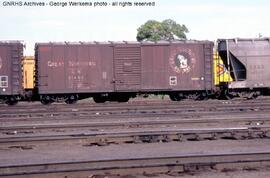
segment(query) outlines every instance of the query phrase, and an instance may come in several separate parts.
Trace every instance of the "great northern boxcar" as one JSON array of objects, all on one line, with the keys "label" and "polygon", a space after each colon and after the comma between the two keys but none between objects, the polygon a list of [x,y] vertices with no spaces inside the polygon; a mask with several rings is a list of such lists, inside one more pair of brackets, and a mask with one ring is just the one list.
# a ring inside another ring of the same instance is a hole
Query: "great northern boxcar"
[{"label": "great northern boxcar", "polygon": [[270,66],[270,39],[268,38],[245,39],[241,39],[222,39],[218,40],[218,50],[221,57],[223,61],[230,73],[233,79],[232,82],[225,83],[226,92],[228,97],[233,96],[237,96],[250,98],[255,97],[262,94],[265,95],[269,94],[270,84],[270,71],[268,67]]},{"label": "great northern boxcar", "polygon": [[15,104],[21,97],[23,91],[22,86],[21,62],[21,61],[23,53],[23,45],[21,42],[13,41],[1,41],[0,44],[0,99],[4,102],[5,102],[9,104]]},{"label": "great northern boxcar", "polygon": [[134,97],[139,93],[161,93],[170,95],[172,100],[179,100],[183,98],[189,97],[197,99],[206,97],[214,89],[213,78],[213,43],[206,41],[162,41],[160,42],[109,42],[101,43],[97,42],[89,43],[40,43],[36,44],[37,84],[39,94],[43,103],[48,103],[58,100],[63,100],[68,103],[72,103],[80,98],[89,97],[93,97],[96,102],[104,102],[108,100],[127,101],[130,97]]}]

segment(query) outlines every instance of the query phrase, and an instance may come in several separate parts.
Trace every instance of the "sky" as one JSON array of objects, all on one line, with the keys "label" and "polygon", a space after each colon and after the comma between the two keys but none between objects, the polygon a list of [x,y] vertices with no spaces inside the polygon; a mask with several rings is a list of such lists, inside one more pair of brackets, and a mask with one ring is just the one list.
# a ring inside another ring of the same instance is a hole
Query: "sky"
[{"label": "sky", "polygon": [[187,37],[188,39],[205,40],[209,40],[213,41],[219,38],[234,38],[238,37],[245,38],[255,38],[260,34],[265,37],[270,37],[270,24],[268,20],[270,16],[270,0],[258,0],[254,1],[248,0],[53,0],[25,0],[21,2],[43,2],[47,3],[54,2],[67,2],[71,1],[90,2],[104,2],[111,3],[116,1],[121,2],[155,2],[155,6],[151,7],[114,7],[110,6],[94,7],[57,7],[47,6],[43,7],[11,6],[4,6],[4,2],[19,2],[19,0],[0,0],[0,40],[22,40],[26,45],[25,55],[34,55],[34,46],[35,42],[47,42],[51,41],[56,42],[71,41],[75,42],[80,41],[136,41],[137,28],[149,20],[155,20],[162,21],[166,19],[171,19],[180,24],[185,24],[189,30]]}]

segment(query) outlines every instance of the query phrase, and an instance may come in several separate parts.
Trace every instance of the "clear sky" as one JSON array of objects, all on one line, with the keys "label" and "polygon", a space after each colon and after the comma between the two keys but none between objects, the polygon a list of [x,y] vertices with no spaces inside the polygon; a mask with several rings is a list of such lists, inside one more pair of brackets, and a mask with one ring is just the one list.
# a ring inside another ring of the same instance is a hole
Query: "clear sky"
[{"label": "clear sky", "polygon": [[[26,44],[26,55],[33,55],[34,42],[63,41],[118,41],[123,40],[132,41],[136,40],[137,28],[148,20],[152,19],[161,21],[169,18],[174,20],[178,23],[186,25],[190,31],[187,35],[188,39],[209,40],[214,40],[218,38],[224,38],[247,37],[251,38],[258,37],[260,34],[266,37],[270,37],[270,23],[268,22],[270,18],[270,0],[202,0],[146,0],[155,3],[155,7],[56,7],[47,6],[45,7],[24,7],[4,6],[2,2],[13,1],[11,0],[0,0],[0,40],[23,40]],[[110,3],[115,1],[122,2],[132,2],[136,1],[145,2],[144,0],[73,0],[74,1],[88,2],[103,1]],[[48,3],[52,0],[25,0],[21,2],[44,2]],[[72,1],[72,0],[55,0],[55,2]]]}]

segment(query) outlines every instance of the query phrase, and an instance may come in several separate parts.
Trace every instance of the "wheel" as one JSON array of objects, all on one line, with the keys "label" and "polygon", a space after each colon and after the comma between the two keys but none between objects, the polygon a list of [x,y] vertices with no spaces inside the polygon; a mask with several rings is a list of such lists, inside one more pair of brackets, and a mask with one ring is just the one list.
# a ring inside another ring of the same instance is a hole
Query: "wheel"
[{"label": "wheel", "polygon": [[95,96],[94,95],[93,100],[97,103],[105,103],[106,101],[106,97],[103,97],[99,95]]},{"label": "wheel", "polygon": [[229,90],[225,90],[223,91],[218,95],[218,99],[223,100],[231,100],[233,97],[234,96],[227,91]]},{"label": "wheel", "polygon": [[68,96],[68,97],[65,101],[65,103],[70,104],[75,104],[78,100],[78,96],[76,95],[72,95]]},{"label": "wheel", "polygon": [[184,97],[179,94],[170,94],[169,96],[172,101],[179,101],[183,99],[183,98]]},{"label": "wheel", "polygon": [[52,102],[51,98],[49,97],[51,96],[46,95],[42,95],[40,99],[40,102],[45,105],[51,104]]},{"label": "wheel", "polygon": [[174,94],[170,94],[169,97],[172,101],[177,101],[176,96]]},{"label": "wheel", "polygon": [[6,100],[6,104],[10,105],[14,105],[18,103],[18,102],[15,97],[12,96],[10,97]]}]

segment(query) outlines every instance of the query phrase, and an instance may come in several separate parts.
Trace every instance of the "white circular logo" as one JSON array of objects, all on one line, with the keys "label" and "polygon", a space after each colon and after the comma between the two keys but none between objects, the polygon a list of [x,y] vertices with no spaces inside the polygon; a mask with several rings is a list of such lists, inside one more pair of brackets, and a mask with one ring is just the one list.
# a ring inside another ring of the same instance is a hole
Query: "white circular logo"
[{"label": "white circular logo", "polygon": [[196,60],[195,61],[195,56],[192,50],[191,49],[177,48],[178,49],[174,49],[171,53],[169,61],[170,63],[171,68],[177,73],[181,73],[183,74],[188,73],[194,68]]}]

